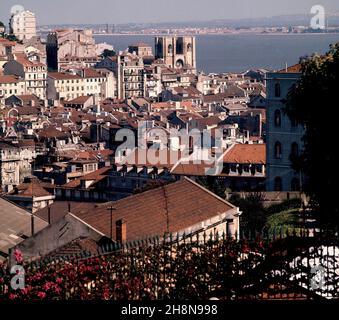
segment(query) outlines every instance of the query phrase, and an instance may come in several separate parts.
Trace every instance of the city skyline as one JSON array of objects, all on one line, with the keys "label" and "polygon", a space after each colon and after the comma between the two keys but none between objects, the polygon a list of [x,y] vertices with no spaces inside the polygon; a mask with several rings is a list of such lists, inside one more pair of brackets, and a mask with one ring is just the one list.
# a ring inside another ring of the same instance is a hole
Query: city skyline
[{"label": "city skyline", "polygon": [[[87,3],[79,9],[79,4],[84,2],[77,0],[71,2],[64,0],[59,0],[49,3],[39,0],[26,0],[22,3],[16,0],[6,0],[0,4],[0,20],[7,24],[12,6],[17,5],[23,5],[26,9],[35,13],[37,17],[38,25],[55,24],[89,24],[112,23],[116,24],[129,23],[138,23],[181,22],[203,21],[223,19],[242,19],[261,18],[279,15],[309,14],[312,6],[318,4],[323,5],[327,12],[334,12],[339,11],[339,5],[337,1],[333,0],[324,0],[319,3],[312,0],[304,0],[296,2],[291,0],[272,6],[270,0],[258,0],[254,1],[244,0],[240,0],[236,3],[226,0],[213,0],[208,2],[201,0],[194,1],[190,0],[181,1],[177,0],[173,0],[170,2],[160,2],[155,0],[135,1],[130,1],[126,3],[117,3],[116,1],[98,0],[92,3]],[[53,12],[53,16],[50,16],[49,12]],[[68,9],[65,11],[66,4]]]}]

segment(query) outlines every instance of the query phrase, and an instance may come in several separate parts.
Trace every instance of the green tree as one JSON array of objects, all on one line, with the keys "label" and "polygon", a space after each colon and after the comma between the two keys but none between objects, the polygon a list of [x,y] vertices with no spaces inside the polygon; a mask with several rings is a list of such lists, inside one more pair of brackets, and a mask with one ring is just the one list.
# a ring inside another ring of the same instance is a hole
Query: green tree
[{"label": "green tree", "polygon": [[204,177],[199,177],[201,178],[197,179],[197,182],[205,188],[214,193],[218,196],[224,199],[225,199],[226,196],[225,191],[226,193],[226,188],[216,177],[212,176],[208,176]]},{"label": "green tree", "polygon": [[289,209],[291,210],[284,211],[277,213],[271,214],[273,215],[268,216],[266,224],[266,229],[270,237],[276,236],[281,232],[289,230],[292,232],[296,230],[300,225],[300,219],[299,210],[297,209]]},{"label": "green tree", "polygon": [[267,214],[266,210],[263,205],[264,197],[261,193],[253,193],[244,198],[239,197],[241,196],[236,195],[232,196],[229,202],[240,208],[241,213],[242,211],[241,220],[241,228],[245,231],[257,232],[261,232],[266,224],[267,218]]},{"label": "green tree", "polygon": [[305,134],[303,138],[304,144],[304,149],[299,158],[294,160],[294,166],[298,167],[302,166],[303,171],[307,177],[304,189],[310,197],[313,207],[318,214],[317,217],[322,224],[328,225],[339,224],[339,208],[337,200],[332,192],[337,192],[339,177],[337,148],[339,104],[338,94],[339,82],[339,43],[331,46],[329,51],[324,55],[315,55],[301,59],[302,76],[297,86],[292,89],[288,96],[286,110],[287,115],[305,127]]},{"label": "green tree", "polygon": [[105,49],[101,55],[102,58],[103,56],[103,58],[116,56],[116,52],[113,50],[111,50]]}]

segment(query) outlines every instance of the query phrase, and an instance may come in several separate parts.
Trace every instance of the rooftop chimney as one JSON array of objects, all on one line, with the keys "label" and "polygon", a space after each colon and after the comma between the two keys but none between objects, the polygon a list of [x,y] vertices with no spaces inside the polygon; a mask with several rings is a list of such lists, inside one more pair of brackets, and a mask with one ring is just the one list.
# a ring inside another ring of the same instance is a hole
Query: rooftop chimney
[{"label": "rooftop chimney", "polygon": [[127,238],[126,222],[122,219],[116,221],[116,241],[121,243],[126,242]]},{"label": "rooftop chimney", "polygon": [[48,205],[48,223],[50,226],[51,222],[51,209]]},{"label": "rooftop chimney", "polygon": [[34,222],[34,216],[32,213],[31,218],[31,234],[33,237],[35,233]]}]

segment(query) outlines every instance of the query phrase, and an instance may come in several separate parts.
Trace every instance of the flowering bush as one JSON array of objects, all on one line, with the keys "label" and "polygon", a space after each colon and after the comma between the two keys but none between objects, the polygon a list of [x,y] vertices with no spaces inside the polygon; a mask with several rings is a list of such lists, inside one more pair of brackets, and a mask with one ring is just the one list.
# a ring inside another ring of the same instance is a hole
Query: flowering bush
[{"label": "flowering bush", "polygon": [[[235,241],[223,238],[201,242],[191,240],[186,242],[168,243],[136,246],[130,249],[125,249],[95,257],[84,259],[75,258],[66,260],[41,261],[37,264],[31,264],[25,265],[25,289],[13,291],[9,285],[11,276],[6,264],[0,265],[0,299],[17,300],[60,300],[64,299],[87,300],[143,300],[166,299],[207,299],[217,292],[221,292],[224,299],[233,299],[241,297],[256,298],[263,290],[263,283],[270,280],[273,262],[278,264],[282,261],[277,258],[277,249],[280,253],[287,250],[284,246],[282,251],[278,245],[263,241]],[[20,252],[14,252],[18,264],[23,262],[23,258]],[[291,275],[287,273],[282,280],[287,281]],[[284,252],[283,260],[288,261],[287,256]],[[281,265],[286,267],[286,263]]]}]

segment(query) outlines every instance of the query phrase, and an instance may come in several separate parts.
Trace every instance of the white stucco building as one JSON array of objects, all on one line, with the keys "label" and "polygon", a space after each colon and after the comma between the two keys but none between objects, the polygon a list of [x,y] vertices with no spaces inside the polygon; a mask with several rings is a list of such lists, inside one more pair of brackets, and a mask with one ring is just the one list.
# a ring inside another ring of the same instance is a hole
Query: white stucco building
[{"label": "white stucco building", "polygon": [[36,19],[35,14],[29,11],[22,11],[13,14],[10,19],[10,33],[15,35],[18,39],[23,41],[31,39],[31,38],[36,36]]},{"label": "white stucco building", "polygon": [[47,95],[49,100],[54,101],[64,100],[67,101],[83,96],[94,96],[99,101],[103,99],[109,98],[114,96],[114,78],[113,73],[108,70],[105,72],[101,70],[87,69],[80,69],[73,72],[64,73],[66,72],[52,72],[48,74],[47,83]]},{"label": "white stucco building", "polygon": [[36,61],[32,61],[28,60],[24,54],[15,54],[15,60],[8,61],[4,66],[4,75],[14,75],[19,77],[25,81],[26,91],[28,93],[34,94],[41,99],[46,99],[46,88],[47,70],[47,66],[43,63]]}]

